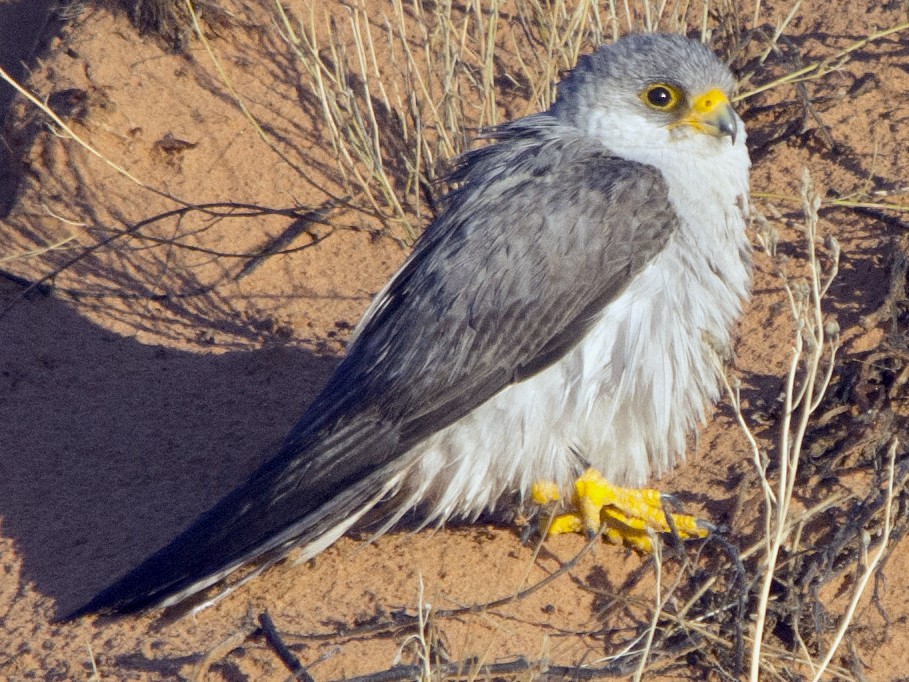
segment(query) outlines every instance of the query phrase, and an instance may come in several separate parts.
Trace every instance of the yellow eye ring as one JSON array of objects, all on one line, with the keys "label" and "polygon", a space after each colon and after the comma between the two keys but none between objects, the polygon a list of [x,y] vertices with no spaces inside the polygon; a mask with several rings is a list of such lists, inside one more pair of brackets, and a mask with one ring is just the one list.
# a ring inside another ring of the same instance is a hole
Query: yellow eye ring
[{"label": "yellow eye ring", "polygon": [[678,91],[673,86],[663,83],[655,83],[648,86],[640,95],[641,100],[649,107],[656,110],[667,111],[673,109],[679,101],[680,97]]}]

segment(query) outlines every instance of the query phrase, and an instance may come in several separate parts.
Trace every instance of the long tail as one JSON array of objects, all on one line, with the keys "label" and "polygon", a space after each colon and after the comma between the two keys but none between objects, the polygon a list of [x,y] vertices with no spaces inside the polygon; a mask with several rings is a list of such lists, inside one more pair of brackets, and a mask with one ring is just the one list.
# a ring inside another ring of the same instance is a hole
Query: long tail
[{"label": "long tail", "polygon": [[286,446],[284,451],[253,474],[251,478],[202,516],[170,543],[80,607],[60,618],[67,621],[94,612],[125,614],[156,607],[171,606],[216,583],[240,567],[258,558],[276,560],[298,545],[304,548],[304,559],[314,556],[338,539],[370,509],[397,491],[405,474],[397,448],[397,437],[377,422],[359,421],[312,445],[317,449]]}]

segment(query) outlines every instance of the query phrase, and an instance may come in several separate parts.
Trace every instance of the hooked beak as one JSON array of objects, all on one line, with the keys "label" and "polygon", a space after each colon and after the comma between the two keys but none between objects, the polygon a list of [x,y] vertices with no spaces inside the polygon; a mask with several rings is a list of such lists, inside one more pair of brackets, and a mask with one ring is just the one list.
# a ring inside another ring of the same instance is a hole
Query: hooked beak
[{"label": "hooked beak", "polygon": [[712,89],[694,98],[691,104],[690,113],[681,121],[698,131],[718,138],[728,136],[734,144],[737,136],[737,118],[730,102],[725,93],[718,89]]}]

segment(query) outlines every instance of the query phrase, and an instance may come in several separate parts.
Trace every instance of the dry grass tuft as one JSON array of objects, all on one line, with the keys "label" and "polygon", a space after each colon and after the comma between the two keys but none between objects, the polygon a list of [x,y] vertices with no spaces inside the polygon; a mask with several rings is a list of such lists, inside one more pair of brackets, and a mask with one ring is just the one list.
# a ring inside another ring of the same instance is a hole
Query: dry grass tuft
[{"label": "dry grass tuft", "polygon": [[[560,72],[573,67],[579,55],[627,31],[690,31],[695,27],[706,41],[711,35],[708,10],[696,15],[688,4],[610,2],[602,9],[593,0],[542,2],[538,0],[516,0],[508,13],[497,2],[484,3],[474,0],[460,6],[445,2],[427,5],[394,0],[392,16],[369,9],[363,1],[345,7],[312,5],[308,16],[295,17],[277,0],[276,8],[281,34],[308,78],[307,88],[318,97],[326,132],[341,174],[344,194],[351,197],[351,205],[391,226],[402,225],[409,240],[414,238],[427,217],[433,217],[446,162],[460,154],[482,129],[498,124],[501,120],[550,107]],[[714,31],[730,44],[738,41],[730,37],[738,23],[721,13],[720,25]],[[320,27],[331,26],[329,36],[320,42]],[[510,55],[509,66],[497,56],[503,49]]]}]

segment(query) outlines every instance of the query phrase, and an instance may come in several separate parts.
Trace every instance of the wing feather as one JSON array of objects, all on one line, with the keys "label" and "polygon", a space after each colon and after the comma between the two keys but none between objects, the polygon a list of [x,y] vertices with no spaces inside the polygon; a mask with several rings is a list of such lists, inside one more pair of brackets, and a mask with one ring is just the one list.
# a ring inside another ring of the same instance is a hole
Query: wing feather
[{"label": "wing feather", "polygon": [[617,158],[596,143],[544,114],[510,123],[492,133],[499,141],[465,155],[451,178],[456,184],[441,215],[428,229],[405,264],[372,305],[332,380],[290,433],[278,455],[168,545],[69,617],[100,609],[124,612],[175,601],[215,582],[235,568],[266,553],[283,552],[295,544],[313,542],[362,513],[394,482],[401,456],[431,434],[451,424],[512,383],[524,380],[554,363],[579,342],[601,310],[662,250],[677,225],[659,170]]}]

